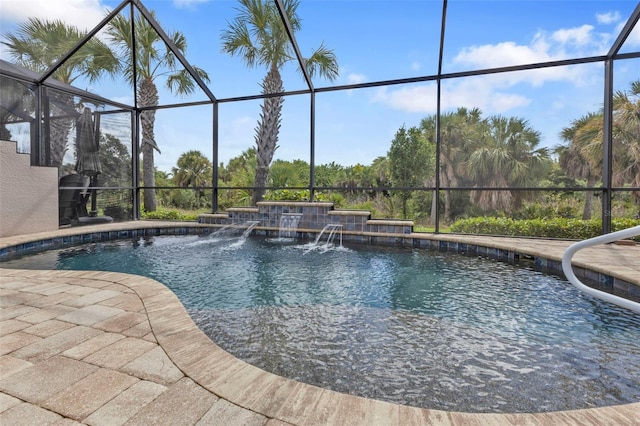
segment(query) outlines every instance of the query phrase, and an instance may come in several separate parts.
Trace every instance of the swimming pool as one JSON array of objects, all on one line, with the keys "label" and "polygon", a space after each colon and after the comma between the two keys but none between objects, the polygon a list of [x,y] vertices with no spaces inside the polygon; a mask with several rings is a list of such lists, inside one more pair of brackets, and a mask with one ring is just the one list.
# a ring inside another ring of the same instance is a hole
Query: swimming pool
[{"label": "swimming pool", "polygon": [[7,262],[2,266],[114,270],[151,276],[169,286],[179,297],[196,322],[215,342],[240,358],[274,373],[343,392],[424,407],[461,411],[490,412],[546,411],[618,404],[639,400],[640,321],[630,313],[584,296],[564,281],[503,263],[430,251],[367,247],[346,250],[306,251],[304,245],[280,243],[261,239],[238,240],[191,237],[161,237],[81,246]]}]

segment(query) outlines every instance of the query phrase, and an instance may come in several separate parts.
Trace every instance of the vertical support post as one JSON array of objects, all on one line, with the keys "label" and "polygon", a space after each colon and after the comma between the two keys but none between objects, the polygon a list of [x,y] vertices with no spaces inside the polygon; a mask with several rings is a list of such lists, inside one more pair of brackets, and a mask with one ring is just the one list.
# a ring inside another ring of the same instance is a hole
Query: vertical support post
[{"label": "vertical support post", "polygon": [[138,129],[140,128],[140,111],[138,107],[137,78],[137,61],[135,23],[135,13],[134,4],[130,3],[129,11],[130,15],[131,47],[132,73],[134,108],[132,112],[132,149],[133,171],[132,175],[133,185],[133,216],[134,220],[139,220],[141,216],[140,185],[139,173],[140,171],[140,137]]},{"label": "vertical support post", "polygon": [[612,187],[613,163],[612,159],[613,151],[613,140],[612,136],[613,118],[613,60],[607,59],[604,64],[605,65],[604,74],[604,98],[603,117],[604,121],[603,126],[603,142],[602,197],[602,234],[606,234],[611,232],[612,197]]},{"label": "vertical support post", "polygon": [[40,86],[42,87],[41,96],[42,107],[41,111],[42,113],[41,136],[41,150],[44,149],[44,166],[51,166],[51,118],[49,97],[47,88]]},{"label": "vertical support post", "polygon": [[213,162],[212,166],[212,213],[216,213],[218,210],[219,182],[219,103],[215,100],[212,105],[212,145],[212,158]]},{"label": "vertical support post", "polygon": [[31,166],[38,166],[42,165],[43,152],[42,149],[43,145],[42,136],[42,119],[43,87],[41,83],[37,83],[36,90],[36,105],[33,125],[29,128],[34,132],[31,136]]},{"label": "vertical support post", "polygon": [[[91,205],[90,216],[94,217],[97,216],[97,196],[98,178],[97,174],[90,177],[91,197]],[[97,110],[94,114],[93,131],[94,129],[95,146],[99,146],[100,137],[100,133],[101,117]]]},{"label": "vertical support post", "polygon": [[440,159],[441,151],[441,134],[440,130],[441,108],[441,81],[438,77],[437,84],[437,96],[436,119],[436,149],[435,156],[436,154],[435,165],[435,187],[433,196],[435,200],[432,204],[433,208],[435,208],[435,227],[434,232],[439,234],[440,226],[440,200],[439,196],[441,183],[440,180],[440,171],[441,163]]},{"label": "vertical support post", "polygon": [[139,127],[139,117],[140,111],[136,109],[131,111],[131,129],[132,141],[131,139],[132,147],[132,190],[133,220],[140,220],[140,196],[139,169],[140,165],[139,158],[139,135],[137,130]]},{"label": "vertical support post", "polygon": [[310,179],[309,183],[310,197],[310,201],[313,202],[315,197],[315,93],[313,90],[310,95],[310,164]]},{"label": "vertical support post", "polygon": [[440,227],[440,200],[439,196],[440,188],[440,171],[441,137],[440,132],[441,103],[442,64],[443,60],[444,42],[446,23],[447,0],[443,0],[439,52],[437,78],[436,121],[436,145],[435,178],[434,201],[432,205],[435,210],[435,234],[439,233]]}]

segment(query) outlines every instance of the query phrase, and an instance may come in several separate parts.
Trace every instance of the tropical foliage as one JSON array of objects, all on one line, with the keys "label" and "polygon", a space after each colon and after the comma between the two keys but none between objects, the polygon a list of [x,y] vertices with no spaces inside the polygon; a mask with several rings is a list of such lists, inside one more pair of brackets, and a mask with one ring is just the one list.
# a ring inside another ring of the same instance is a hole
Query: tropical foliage
[{"label": "tropical foliage", "polygon": [[201,207],[203,198],[207,195],[203,187],[210,186],[212,174],[212,167],[211,162],[199,151],[193,150],[185,153],[180,156],[177,161],[177,167],[173,167],[173,183],[179,187],[188,188],[193,188],[193,193],[195,197],[195,204]]},{"label": "tropical foliage", "polygon": [[[180,95],[191,94],[197,87],[191,75],[180,65],[175,56],[147,19],[141,13],[134,18],[135,45],[134,47],[131,31],[131,19],[120,14],[109,22],[106,33],[111,43],[116,46],[117,54],[125,77],[136,90],[139,107],[144,109],[140,116],[142,137],[141,148],[143,159],[143,187],[152,188],[156,186],[154,168],[155,170],[154,150],[161,153],[155,138],[155,108],[160,103],[156,82],[163,78],[167,88]],[[181,32],[176,31],[169,34],[169,38],[182,54],[186,54],[187,40]],[[157,202],[155,189],[145,189],[144,194],[144,210],[155,211]],[[193,68],[202,80],[209,81],[208,74],[202,69],[195,67]],[[136,47],[135,63],[134,65],[132,51]]]},{"label": "tropical foliage", "polygon": [[[280,72],[283,66],[288,62],[295,60],[295,55],[286,31],[274,2],[262,0],[240,0],[239,14],[222,34],[223,51],[233,56],[240,56],[248,67],[264,67],[268,71],[261,84],[263,95],[271,95],[284,92],[284,87]],[[255,136],[257,162],[253,184],[252,204],[262,200],[268,185],[269,170],[278,142],[284,96],[268,96],[263,99]],[[338,64],[333,51],[322,45],[309,56],[304,59],[306,70],[311,78],[316,74],[331,80],[338,76]],[[301,20],[297,13],[299,0],[283,0],[284,11],[294,34],[301,29]]]},{"label": "tropical foliage", "polygon": [[[632,82],[628,91],[619,91],[615,94],[613,102],[613,146],[612,159],[613,163],[612,184],[618,187],[629,187],[636,188],[640,187],[640,80]],[[602,175],[603,171],[603,126],[604,120],[603,111],[590,113],[572,122],[570,126],[563,129],[561,136],[569,144],[558,147],[556,151],[559,155],[559,161],[562,168],[570,177],[586,179],[586,187],[593,187]],[[588,220],[591,216],[593,192],[586,191],[583,218]],[[636,214],[640,217],[640,192],[634,191],[631,195],[636,205]]]},{"label": "tropical foliage", "polygon": [[[14,63],[24,68],[43,74],[59,62],[77,44],[86,37],[87,32],[66,24],[60,20],[44,20],[36,18],[31,18],[19,25],[15,34],[7,33],[3,42]],[[52,76],[63,83],[72,84],[78,77],[86,77],[90,82],[96,80],[105,73],[114,74],[120,65],[110,48],[103,42],[93,37],[55,70]],[[76,111],[72,96],[57,91],[55,95],[67,108],[63,110],[52,103],[50,117],[50,157],[47,165],[58,167],[62,165],[64,156],[68,148],[68,138],[75,120],[69,111]],[[41,164],[45,164],[45,158],[40,158]]]},{"label": "tropical foliage", "polygon": [[[640,214],[640,80],[615,94],[613,101],[613,164],[614,210],[603,213],[597,198],[603,178],[604,111],[592,111],[570,122],[560,135],[565,144],[550,150],[540,146],[540,134],[524,117],[496,115],[484,116],[480,109],[461,108],[423,118],[414,127],[401,126],[389,142],[389,151],[369,164],[315,164],[312,171],[308,161],[273,159],[278,143],[284,99],[281,71],[295,56],[274,2],[259,0],[240,0],[239,14],[222,34],[223,52],[241,58],[248,67],[265,68],[266,74],[261,84],[263,99],[255,134],[255,145],[218,167],[218,208],[253,205],[260,200],[328,200],[343,208],[371,209],[375,216],[412,218],[419,223],[434,222],[437,213],[445,224],[455,223],[452,229],[462,232],[512,233],[516,235],[563,236],[573,238],[567,232],[592,233],[599,222],[590,218],[606,214],[632,221]],[[163,209],[157,217],[178,217],[166,209],[211,210],[213,165],[202,151],[186,151],[169,172],[155,169],[154,151],[160,152],[154,133],[155,109],[159,104],[158,85],[161,81],[176,94],[189,94],[198,87],[148,21],[140,14],[133,18],[136,46],[132,42],[131,19],[120,14],[108,24],[105,32],[115,53],[105,43],[93,38],[55,71],[54,78],[70,84],[82,76],[90,82],[102,75],[120,71],[135,89],[141,113],[143,163],[142,168],[145,215],[152,217],[158,203]],[[41,73],[50,69],[87,34],[59,21],[31,20],[20,26],[16,34],[6,34],[4,43],[17,64]],[[100,184],[131,192],[132,161],[130,152],[115,136],[101,134],[101,159],[105,169]],[[335,53],[322,45],[304,60],[304,71],[311,77],[317,75],[331,80],[339,76]],[[72,124],[66,117],[51,121],[51,164],[61,166]],[[301,29],[297,0],[283,0],[284,11],[294,33]],[[183,55],[187,47],[185,36],[175,31],[168,36]],[[2,92],[15,101],[30,98],[30,91],[16,88]],[[72,97],[58,96],[71,112],[77,108]],[[201,79],[208,81],[207,73],[194,67]],[[580,190],[562,189],[575,186]]]},{"label": "tropical foliage", "polygon": [[[407,129],[403,125],[397,132],[392,142],[388,155],[392,185],[399,188],[409,188],[422,186],[426,177],[433,173],[435,145],[431,144],[427,144],[423,134],[419,129],[414,127]],[[403,189],[398,193],[402,204],[402,213],[404,218],[408,217],[407,203],[411,196],[411,189]]]}]

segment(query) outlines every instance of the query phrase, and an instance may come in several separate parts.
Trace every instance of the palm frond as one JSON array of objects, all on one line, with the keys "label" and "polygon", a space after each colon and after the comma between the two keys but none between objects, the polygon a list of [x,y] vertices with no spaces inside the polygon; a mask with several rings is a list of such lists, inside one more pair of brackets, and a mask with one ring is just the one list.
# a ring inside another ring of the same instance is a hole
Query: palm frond
[{"label": "palm frond", "polygon": [[327,48],[323,43],[320,47],[313,52],[310,57],[305,60],[305,63],[310,76],[313,78],[316,73],[332,82],[339,76],[339,68],[336,56],[333,50]]}]

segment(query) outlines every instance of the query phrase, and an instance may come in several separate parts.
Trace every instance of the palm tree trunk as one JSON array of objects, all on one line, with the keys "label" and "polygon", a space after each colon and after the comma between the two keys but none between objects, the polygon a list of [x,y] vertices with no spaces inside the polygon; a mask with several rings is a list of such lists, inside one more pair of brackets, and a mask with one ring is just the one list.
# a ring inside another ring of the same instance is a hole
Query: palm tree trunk
[{"label": "palm tree trunk", "polygon": [[[445,186],[450,188],[450,187],[454,186],[454,183],[457,183],[455,170],[453,165],[451,161],[447,160],[445,165],[446,171],[444,176],[442,176],[442,180]],[[451,193],[450,189],[445,191],[444,203],[445,205],[444,216],[447,220],[449,219],[451,204]]]},{"label": "palm tree trunk", "polygon": [[449,221],[450,212],[451,200],[451,191],[449,190],[445,190],[444,193],[444,205],[445,203],[444,218]]},{"label": "palm tree trunk", "polygon": [[[142,137],[141,148],[143,156],[143,186],[145,187],[143,199],[145,211],[150,212],[157,210],[157,205],[155,188],[155,177],[154,150],[160,151],[155,141],[154,132],[155,114],[155,110],[146,110],[141,113],[141,119]],[[144,79],[140,85],[139,95],[141,107],[153,106],[157,106],[159,99],[157,89],[152,79]]]},{"label": "palm tree trunk", "polygon": [[437,197],[439,196],[439,192],[436,190],[433,191],[431,210],[430,219],[430,224],[433,226],[437,225],[436,224],[436,210],[438,205],[437,202]]},{"label": "palm tree trunk", "polygon": [[[284,98],[280,96],[277,97],[264,98],[255,137],[256,147],[257,165],[254,183],[254,190],[251,202],[253,206],[258,202],[263,200],[268,181],[269,167],[276,149],[281,121],[281,115]],[[262,84],[264,94],[280,93],[284,91],[282,80],[279,71],[275,65],[272,65]]]},{"label": "palm tree trunk", "polygon": [[[585,191],[585,201],[582,218],[583,220],[587,220],[591,219],[593,202],[594,193],[591,191]],[[595,178],[592,174],[587,177],[587,187],[592,188],[595,183]]]}]

